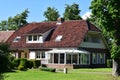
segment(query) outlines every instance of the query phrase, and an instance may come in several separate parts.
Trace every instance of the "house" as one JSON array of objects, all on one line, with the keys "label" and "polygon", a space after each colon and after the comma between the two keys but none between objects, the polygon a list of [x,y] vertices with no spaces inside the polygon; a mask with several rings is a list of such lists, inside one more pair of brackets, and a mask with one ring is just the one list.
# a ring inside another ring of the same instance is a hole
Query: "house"
[{"label": "house", "polygon": [[24,26],[18,30],[14,32],[14,34],[8,39],[8,43],[12,44],[11,45],[10,48],[16,58],[25,58],[30,59],[41,60],[41,63],[51,68],[71,68],[90,67],[106,67],[106,55],[108,52],[108,47],[106,42],[100,30],[95,26],[89,22],[84,20],[76,20],[64,21],[60,19],[58,22],[46,22],[34,23],[30,23]]},{"label": "house", "polygon": [[15,32],[13,31],[0,31],[0,42],[6,42],[10,36]]}]

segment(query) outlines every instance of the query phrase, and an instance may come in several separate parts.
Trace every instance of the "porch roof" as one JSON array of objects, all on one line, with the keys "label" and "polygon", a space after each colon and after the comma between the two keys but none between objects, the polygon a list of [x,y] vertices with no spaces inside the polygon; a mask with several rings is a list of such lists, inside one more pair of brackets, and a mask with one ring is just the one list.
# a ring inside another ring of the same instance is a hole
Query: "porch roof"
[{"label": "porch roof", "polygon": [[50,50],[52,51],[47,51],[47,53],[82,53],[89,54],[89,52],[88,51],[80,50]]}]

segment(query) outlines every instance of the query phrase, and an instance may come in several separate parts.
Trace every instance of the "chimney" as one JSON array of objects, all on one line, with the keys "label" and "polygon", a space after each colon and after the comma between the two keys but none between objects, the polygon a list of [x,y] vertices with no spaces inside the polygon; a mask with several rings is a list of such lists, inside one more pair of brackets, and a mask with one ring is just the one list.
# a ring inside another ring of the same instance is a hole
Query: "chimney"
[{"label": "chimney", "polygon": [[64,22],[64,18],[58,18],[57,21],[58,22],[55,24],[60,25]]}]

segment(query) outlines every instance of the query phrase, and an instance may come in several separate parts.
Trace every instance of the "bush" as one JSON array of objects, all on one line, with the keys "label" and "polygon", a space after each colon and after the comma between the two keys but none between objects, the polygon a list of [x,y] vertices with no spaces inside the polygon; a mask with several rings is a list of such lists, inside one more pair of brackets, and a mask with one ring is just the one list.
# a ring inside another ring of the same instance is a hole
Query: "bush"
[{"label": "bush", "polygon": [[44,67],[40,67],[40,70],[44,71],[55,72],[57,70],[54,68],[50,68]]},{"label": "bush", "polygon": [[12,62],[12,63],[14,67],[14,69],[18,68],[18,67],[20,63],[20,59],[14,59]]},{"label": "bush", "polygon": [[1,72],[0,75],[0,80],[4,80],[4,76]]},{"label": "bush", "polygon": [[31,69],[33,66],[33,61],[29,60],[27,62],[27,68]]},{"label": "bush", "polygon": [[27,70],[27,59],[20,59],[20,63],[18,67],[18,70],[24,71]]},{"label": "bush", "polygon": [[107,59],[107,66],[108,68],[112,68],[113,63],[112,60],[113,59]]},{"label": "bush", "polygon": [[7,65],[9,65],[9,61],[7,56],[3,55],[0,55],[0,73],[4,72],[9,70],[9,66]]},{"label": "bush", "polygon": [[41,61],[39,60],[32,60],[33,62],[33,68],[37,68],[41,65]]},{"label": "bush", "polygon": [[18,68],[18,70],[23,71],[27,70],[26,69],[26,68],[23,67],[25,66],[19,65]]}]

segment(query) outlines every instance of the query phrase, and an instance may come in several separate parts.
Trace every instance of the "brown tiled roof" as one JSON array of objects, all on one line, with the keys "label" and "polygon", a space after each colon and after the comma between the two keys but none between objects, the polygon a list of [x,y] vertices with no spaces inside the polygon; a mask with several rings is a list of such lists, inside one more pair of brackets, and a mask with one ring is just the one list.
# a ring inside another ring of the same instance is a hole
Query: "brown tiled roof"
[{"label": "brown tiled roof", "polygon": [[[59,26],[58,25],[54,32],[50,40],[51,41],[49,41],[45,43],[45,47],[50,47],[54,48],[59,47],[78,47],[83,39],[88,30],[87,23],[86,21],[82,20],[76,20],[72,21],[68,21],[64,22]],[[61,41],[59,42],[55,41],[55,40],[58,35],[62,35],[63,36]]]},{"label": "brown tiled roof", "polygon": [[[95,26],[88,22],[84,20],[73,20],[71,21],[66,21],[61,24],[62,25],[58,24],[57,26],[56,22],[47,22],[35,23],[31,23],[23,27],[18,30],[9,38],[8,42],[11,43],[11,49],[27,48],[32,49],[33,47],[33,49],[50,48],[56,48],[60,47],[58,48],[71,47],[78,47],[82,41],[89,29],[90,30],[99,32],[100,30],[95,27]],[[47,40],[43,43],[26,43],[26,34],[34,34],[43,33],[51,29],[54,29],[46,39],[48,38],[48,40]],[[13,42],[13,40],[14,40],[16,36],[21,36],[21,40],[18,42]],[[55,40],[58,35],[62,35],[63,36],[61,41],[55,41]]]},{"label": "brown tiled roof", "polygon": [[[8,40],[7,42],[12,45],[9,47],[12,49],[26,48],[33,47],[34,45],[39,48],[37,45],[42,46],[38,44],[33,44],[31,45],[26,43],[26,34],[31,34],[36,33],[35,31],[34,33],[35,29],[38,29],[38,27],[40,31],[37,30],[37,33],[39,32],[40,34],[42,30],[42,34],[43,33],[50,29],[54,28],[54,26],[50,26],[56,23],[54,22],[50,22],[52,23],[46,22],[45,23],[43,22],[40,23],[30,23],[24,26],[18,30],[16,31],[15,32]],[[21,36],[21,38],[19,42],[13,42],[14,40],[17,36]],[[46,28],[48,29],[45,29]]]},{"label": "brown tiled roof", "polygon": [[3,42],[1,41],[6,42],[9,37],[15,32],[13,31],[0,31],[0,42]]}]

